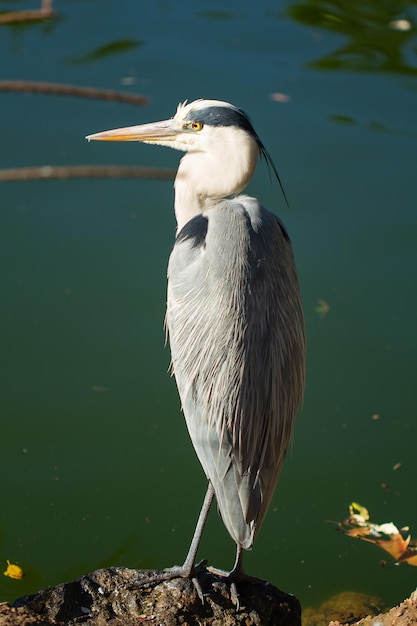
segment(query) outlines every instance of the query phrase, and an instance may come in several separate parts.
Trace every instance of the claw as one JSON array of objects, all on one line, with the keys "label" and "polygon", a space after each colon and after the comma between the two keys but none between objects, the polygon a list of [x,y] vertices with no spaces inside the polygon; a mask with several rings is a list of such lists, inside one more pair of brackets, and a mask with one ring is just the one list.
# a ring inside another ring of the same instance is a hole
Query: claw
[{"label": "claw", "polygon": [[175,566],[158,571],[149,570],[149,574],[133,586],[138,588],[178,578],[187,578],[191,580],[198,595],[203,605],[204,603],[204,593],[199,578],[207,571],[206,568],[207,560],[203,560],[190,568],[187,564],[180,566]]},{"label": "claw", "polygon": [[230,594],[232,603],[235,605],[236,611],[239,611],[240,607],[240,600],[236,584],[233,580],[230,585]]},{"label": "claw", "polygon": [[226,584],[229,585],[230,591],[230,598],[237,611],[244,608],[240,603],[240,598],[238,590],[238,585],[242,583],[249,584],[262,585],[269,584],[267,581],[248,575],[241,569],[234,569],[230,572],[225,571],[214,567],[208,567],[207,570],[210,574]]},{"label": "claw", "polygon": [[200,599],[202,604],[204,604],[204,596],[198,577],[194,577],[191,579],[198,596],[199,596]]}]

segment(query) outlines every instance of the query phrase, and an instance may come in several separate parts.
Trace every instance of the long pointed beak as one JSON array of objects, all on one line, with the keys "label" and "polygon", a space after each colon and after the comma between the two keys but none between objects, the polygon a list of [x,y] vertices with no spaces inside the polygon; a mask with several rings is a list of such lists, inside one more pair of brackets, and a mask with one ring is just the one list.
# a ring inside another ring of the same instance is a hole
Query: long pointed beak
[{"label": "long pointed beak", "polygon": [[86,140],[121,141],[138,141],[148,143],[157,143],[175,140],[179,130],[175,125],[173,119],[158,122],[135,126],[125,127],[93,134],[86,136]]}]

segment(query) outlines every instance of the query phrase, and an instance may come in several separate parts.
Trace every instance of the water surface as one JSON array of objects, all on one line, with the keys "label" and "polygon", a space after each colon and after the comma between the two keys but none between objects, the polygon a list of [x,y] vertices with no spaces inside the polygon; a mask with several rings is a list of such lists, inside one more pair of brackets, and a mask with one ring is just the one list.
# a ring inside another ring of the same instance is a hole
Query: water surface
[{"label": "water surface", "polygon": [[[397,565],[378,548],[342,536],[334,529],[353,499],[368,507],[375,522],[393,521],[417,536],[416,465],[416,194],[415,190],[417,85],[416,2],[271,2],[257,3],[176,2],[140,3],[128,1],[63,1],[56,4],[58,19],[49,23],[0,27],[1,79],[42,80],[143,93],[151,98],[147,108],[39,94],[0,93],[2,120],[0,168],[42,165],[113,164],[176,167],[181,154],[166,149],[136,144],[88,144],[83,136],[100,130],[171,117],[179,101],[201,97],[229,100],[247,111],[277,165],[292,208],[287,210],[279,189],[261,163],[248,191],[281,216],[293,239],[305,307],[308,344],[307,387],[292,446],[269,514],[246,564],[249,571],[296,595],[308,607],[342,590],[356,590],[380,596],[390,603],[399,602],[416,587],[416,568]],[[161,568],[183,560],[205,490],[205,480],[188,438],[164,342],[166,267],[175,232],[172,183],[159,181],[86,179],[2,184],[0,202],[1,460],[0,558],[21,564],[27,575],[22,582],[0,576],[0,599],[10,600],[107,565]],[[234,546],[213,510],[200,552],[217,566],[229,568],[234,558]],[[25,2],[2,1],[1,10],[28,8]]]}]

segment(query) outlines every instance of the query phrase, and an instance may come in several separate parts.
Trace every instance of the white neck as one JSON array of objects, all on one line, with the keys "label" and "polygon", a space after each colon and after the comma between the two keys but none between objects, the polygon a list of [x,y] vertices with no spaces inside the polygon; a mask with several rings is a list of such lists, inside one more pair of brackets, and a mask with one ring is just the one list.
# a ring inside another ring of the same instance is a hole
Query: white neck
[{"label": "white neck", "polygon": [[228,196],[238,194],[246,187],[254,172],[259,154],[259,148],[256,140],[243,130],[236,128],[229,128],[226,136],[222,133],[222,140],[218,141],[220,127],[206,128],[207,138],[205,145],[200,145],[200,151],[195,151],[191,148],[182,159],[179,166],[175,182],[175,210],[178,232],[191,218],[209,208],[212,203]]}]

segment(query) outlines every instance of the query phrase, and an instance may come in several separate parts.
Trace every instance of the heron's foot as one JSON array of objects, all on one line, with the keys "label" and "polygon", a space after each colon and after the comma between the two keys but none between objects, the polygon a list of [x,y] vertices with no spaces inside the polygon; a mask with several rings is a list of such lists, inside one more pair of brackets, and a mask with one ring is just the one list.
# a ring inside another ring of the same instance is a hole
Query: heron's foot
[{"label": "heron's foot", "polygon": [[242,584],[265,585],[269,585],[268,581],[251,576],[245,573],[241,568],[235,569],[229,572],[227,571],[212,567],[206,568],[208,572],[229,586],[230,590],[230,597],[237,610],[242,608],[238,591],[238,585]]},{"label": "heron's foot", "polygon": [[196,564],[190,566],[186,563],[181,566],[175,565],[175,566],[158,571],[154,571],[150,570],[141,580],[135,583],[135,587],[141,587],[150,585],[177,578],[187,578],[191,580],[202,603],[204,603],[204,595],[199,578],[207,571],[206,568],[207,560],[203,560]]}]

